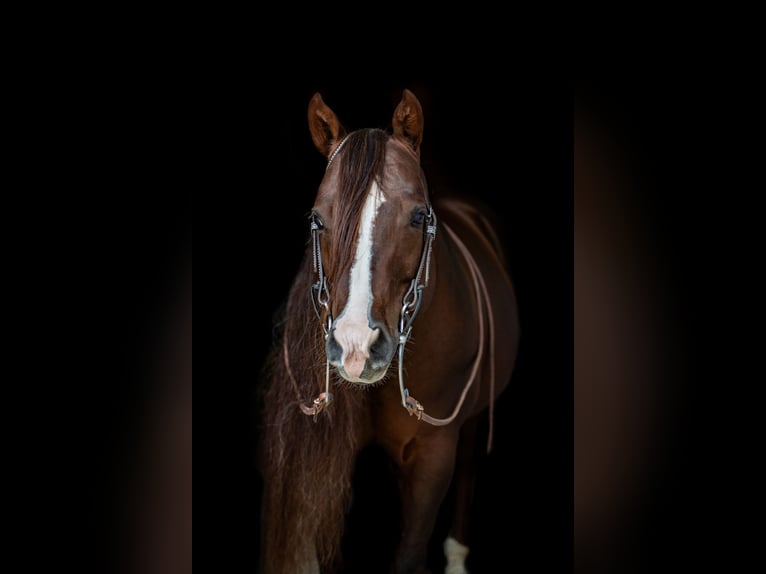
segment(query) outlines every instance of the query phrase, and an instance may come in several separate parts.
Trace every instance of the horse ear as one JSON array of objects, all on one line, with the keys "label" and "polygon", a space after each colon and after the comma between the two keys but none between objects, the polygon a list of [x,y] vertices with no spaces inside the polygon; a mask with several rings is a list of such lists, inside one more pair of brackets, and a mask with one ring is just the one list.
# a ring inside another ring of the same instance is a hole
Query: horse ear
[{"label": "horse ear", "polygon": [[404,89],[402,98],[395,110],[393,116],[392,123],[394,135],[402,140],[409,145],[414,152],[419,156],[420,145],[422,141],[424,121],[421,104],[415,95],[409,89]]},{"label": "horse ear", "polygon": [[336,115],[324,102],[320,94],[316,92],[310,101],[308,109],[308,120],[310,132],[313,142],[316,147],[324,156],[329,157],[331,153],[347,133],[339,121]]}]

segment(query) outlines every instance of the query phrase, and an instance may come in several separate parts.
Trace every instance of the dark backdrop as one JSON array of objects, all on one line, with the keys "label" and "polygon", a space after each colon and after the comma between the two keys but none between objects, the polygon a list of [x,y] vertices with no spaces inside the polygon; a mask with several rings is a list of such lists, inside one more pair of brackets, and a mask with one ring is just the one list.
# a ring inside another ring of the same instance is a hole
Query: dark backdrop
[{"label": "dark backdrop", "polygon": [[[477,492],[471,548],[471,572],[496,572],[498,562],[521,571],[567,572],[572,568],[572,91],[566,75],[538,67],[487,76],[467,66],[444,74],[377,72],[371,80],[329,79],[320,65],[308,76],[282,64],[275,73],[226,63],[178,66],[172,50],[136,61],[128,49],[105,62],[88,50],[84,66],[67,76],[76,96],[70,111],[56,110],[57,133],[77,133],[77,140],[60,142],[68,151],[55,174],[74,188],[58,197],[49,218],[59,240],[44,248],[56,261],[57,340],[67,342],[64,362],[53,364],[59,381],[60,365],[68,365],[69,384],[52,386],[67,430],[44,437],[61,443],[71,479],[55,499],[64,506],[56,531],[73,535],[66,549],[85,571],[128,571],[141,540],[131,519],[137,507],[146,511],[142,522],[180,533],[179,552],[185,553],[184,514],[169,516],[136,486],[143,476],[157,476],[146,454],[157,437],[150,431],[158,400],[157,382],[166,368],[167,338],[180,301],[188,294],[188,321],[191,317],[191,260],[192,196],[196,205],[199,304],[194,411],[194,560],[197,571],[251,573],[258,561],[260,479],[254,465],[254,393],[271,339],[273,314],[285,298],[308,237],[306,218],[326,163],[312,145],[305,118],[310,97],[318,90],[348,128],[387,127],[404,88],[410,88],[422,102],[425,119],[423,163],[433,194],[453,186],[488,203],[501,221],[519,304],[522,335],[517,366],[511,385],[496,405],[494,451],[480,468],[484,480]],[[360,459],[356,495],[346,547],[351,572],[385,572],[390,540],[396,536],[396,496],[380,456],[373,451]],[[179,474],[162,483],[173,493],[185,485],[182,467],[174,467]],[[189,321],[187,367],[191,383],[191,329]],[[440,522],[437,549],[446,532]],[[169,418],[160,428],[176,428]],[[178,437],[180,448],[192,438]]]},{"label": "dark backdrop", "polygon": [[[14,83],[22,129],[14,141],[25,179],[5,197],[5,246],[11,265],[6,284],[17,289],[5,300],[20,321],[7,356],[21,360],[22,369],[8,381],[9,440],[24,456],[8,473],[23,488],[7,490],[22,509],[10,530],[33,541],[23,560],[67,562],[82,571],[107,572],[126,565],[125,509],[134,504],[133,476],[141,465],[130,454],[142,448],[143,425],[174,306],[191,285],[191,197],[196,195],[203,303],[198,309],[197,381],[194,414],[194,559],[198,569],[215,572],[252,572],[258,559],[259,478],[253,466],[253,392],[270,340],[272,315],[286,293],[307,235],[305,218],[325,163],[312,146],[305,121],[310,95],[319,90],[349,128],[387,125],[402,89],[408,86],[422,100],[426,122],[422,158],[433,189],[455,184],[491,204],[505,225],[505,240],[519,299],[523,334],[514,381],[497,405],[495,450],[484,466],[474,519],[473,572],[498,563],[520,571],[569,571],[572,552],[572,191],[572,89],[565,55],[556,55],[567,70],[533,56],[542,41],[518,50],[464,52],[460,37],[447,47],[431,41],[427,57],[409,53],[412,74],[397,71],[398,61],[352,63],[331,39],[300,52],[312,73],[284,58],[285,45],[208,49],[208,37],[194,30],[194,45],[169,39],[156,49],[139,34],[117,35],[106,25],[67,45],[43,50],[36,64],[24,67],[33,81]],[[745,145],[722,128],[732,122],[749,129],[752,118],[742,111],[739,90],[729,102],[717,98],[736,73],[727,59],[709,69],[706,56],[690,66],[661,52],[657,63],[604,65],[589,78],[601,91],[594,104],[632,142],[637,173],[652,180],[650,234],[658,238],[680,318],[708,346],[694,376],[673,387],[680,413],[671,450],[673,465],[657,465],[668,487],[645,499],[648,515],[625,556],[630,561],[648,552],[647,564],[710,564],[711,555],[729,563],[757,531],[729,516],[728,508],[751,508],[738,482],[722,489],[722,473],[740,480],[739,460],[734,445],[747,433],[721,438],[721,388],[732,380],[730,366],[741,358],[742,349],[726,354],[715,346],[733,331],[711,328],[710,322],[730,311],[715,306],[718,287],[736,277],[731,249],[719,242],[725,222],[736,228],[751,199],[722,214],[719,198],[702,193],[722,171],[718,150],[734,155]],[[375,546],[395,528],[387,513],[395,499],[374,455],[360,465],[354,525],[349,545],[352,559],[384,568]],[[703,389],[714,356],[722,354],[728,370]],[[729,195],[733,170],[726,169],[713,193]],[[700,436],[687,430],[688,422],[716,424]],[[711,397],[711,413],[696,413],[700,394]],[[733,553],[720,542],[723,530],[738,543]],[[695,352],[676,343],[669,350],[681,356]],[[734,418],[742,405],[739,396],[727,413]],[[726,507],[727,520],[716,520],[715,510]],[[32,341],[28,357],[15,352]]]}]

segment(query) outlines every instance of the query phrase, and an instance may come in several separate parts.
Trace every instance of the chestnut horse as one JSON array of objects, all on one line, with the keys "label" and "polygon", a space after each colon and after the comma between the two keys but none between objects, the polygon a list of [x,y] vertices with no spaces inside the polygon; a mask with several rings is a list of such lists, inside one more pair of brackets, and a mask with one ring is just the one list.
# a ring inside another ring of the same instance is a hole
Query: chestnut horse
[{"label": "chestnut horse", "polygon": [[[391,570],[397,573],[427,573],[428,547],[440,507],[453,480],[458,497],[449,533],[443,542],[448,574],[466,572],[469,506],[474,485],[475,457],[491,447],[493,402],[509,383],[516,358],[519,330],[514,290],[498,235],[482,208],[464,199],[444,197],[432,203],[420,159],[424,120],[421,104],[413,93],[406,89],[393,114],[391,130],[363,129],[348,132],[317,92],[308,104],[310,137],[328,161],[309,218],[309,232],[304,260],[293,282],[275,332],[276,341],[267,363],[263,400],[260,464],[263,478],[261,568],[264,574],[303,574],[338,571],[342,568],[341,543],[352,499],[354,465],[361,450],[374,443],[383,448],[395,465],[401,498],[401,534]],[[476,424],[485,413],[489,415],[489,436],[479,441]]]}]

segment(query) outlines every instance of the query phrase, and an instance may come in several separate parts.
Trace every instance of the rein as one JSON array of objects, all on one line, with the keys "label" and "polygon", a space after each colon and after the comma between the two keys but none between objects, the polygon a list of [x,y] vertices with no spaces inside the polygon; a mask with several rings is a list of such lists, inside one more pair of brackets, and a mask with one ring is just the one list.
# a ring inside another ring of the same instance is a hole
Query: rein
[{"label": "rein", "polygon": [[494,322],[492,316],[488,311],[491,304],[486,284],[475,260],[468,249],[453,230],[445,224],[444,228],[454,240],[469,266],[473,282],[479,316],[478,330],[479,334],[478,352],[472,368],[471,374],[451,415],[445,418],[436,418],[425,413],[424,408],[419,401],[412,397],[404,386],[402,370],[404,347],[411,330],[411,324],[406,332],[400,335],[399,342],[399,363],[398,367],[400,388],[404,406],[410,414],[435,426],[443,426],[449,424],[457,417],[467,395],[475,380],[484,351],[484,315],[486,311],[489,325],[490,351],[490,425],[487,451],[491,451],[494,389]]}]

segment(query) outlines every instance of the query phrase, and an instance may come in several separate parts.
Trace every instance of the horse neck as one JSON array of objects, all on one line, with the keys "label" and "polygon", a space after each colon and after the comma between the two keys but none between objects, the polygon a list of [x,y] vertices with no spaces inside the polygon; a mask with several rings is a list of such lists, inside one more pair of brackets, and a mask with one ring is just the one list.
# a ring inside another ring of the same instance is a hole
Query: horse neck
[{"label": "horse neck", "polygon": [[[470,340],[476,331],[478,322],[475,289],[471,276],[469,265],[457,242],[447,229],[449,223],[441,220],[437,238],[434,242],[431,260],[430,280],[423,293],[423,299],[420,315],[413,329],[428,329],[437,326],[451,330],[464,331]],[[476,350],[465,346],[465,340],[455,336],[456,343],[460,349],[468,349],[471,354]],[[454,318],[449,321],[445,323],[445,318]]]}]

